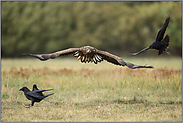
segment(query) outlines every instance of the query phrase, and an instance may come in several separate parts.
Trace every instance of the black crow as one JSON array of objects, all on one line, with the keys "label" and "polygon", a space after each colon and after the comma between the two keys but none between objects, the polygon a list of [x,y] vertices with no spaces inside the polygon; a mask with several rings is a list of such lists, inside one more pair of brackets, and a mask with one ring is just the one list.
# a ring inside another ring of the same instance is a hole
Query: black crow
[{"label": "black crow", "polygon": [[32,103],[28,105],[30,106],[25,108],[28,108],[34,105],[34,102],[39,102],[45,98],[49,96],[54,94],[54,93],[43,96],[45,95],[42,96],[40,93],[41,91],[41,93],[45,91],[49,91],[47,90],[37,90],[31,91],[26,87],[21,88],[19,91],[23,91],[24,93],[24,94],[29,101],[30,99]]},{"label": "black crow", "polygon": [[169,17],[167,18],[166,18],[165,22],[159,31],[155,40],[149,47],[145,48],[140,51],[136,53],[130,53],[130,55],[134,56],[139,54],[149,49],[154,49],[159,50],[159,51],[158,55],[162,54],[163,51],[165,51],[165,53],[169,54],[170,56],[170,53],[166,51],[165,50],[166,48],[169,49],[168,47],[169,45],[169,37],[167,34],[163,40],[164,34],[165,32],[170,20],[170,17]]}]

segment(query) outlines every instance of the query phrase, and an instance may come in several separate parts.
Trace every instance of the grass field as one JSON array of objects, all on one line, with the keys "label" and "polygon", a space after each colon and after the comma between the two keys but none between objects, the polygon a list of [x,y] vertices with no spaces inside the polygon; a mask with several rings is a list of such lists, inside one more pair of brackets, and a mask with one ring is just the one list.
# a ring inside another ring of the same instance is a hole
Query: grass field
[{"label": "grass field", "polygon": [[[137,69],[133,70],[125,67],[116,66],[106,62],[101,63],[96,65],[91,63],[83,64],[74,59],[65,58],[61,59],[59,58],[43,62],[33,58],[27,59],[1,59],[1,122],[65,122],[69,121],[76,122],[90,121],[101,122],[137,122],[160,122],[164,121],[171,122],[182,122],[182,58],[164,58],[160,57],[154,58],[123,58],[124,60],[141,65],[145,65],[145,64],[154,66],[154,69]],[[54,90],[50,92],[44,92],[47,94],[54,92],[54,95],[50,96],[39,103],[35,103],[33,107],[29,108],[25,108],[24,104],[28,104],[31,102],[26,99],[22,91],[20,93],[19,89],[25,86],[32,90],[33,84],[37,84],[39,89],[48,89],[53,88]]]}]

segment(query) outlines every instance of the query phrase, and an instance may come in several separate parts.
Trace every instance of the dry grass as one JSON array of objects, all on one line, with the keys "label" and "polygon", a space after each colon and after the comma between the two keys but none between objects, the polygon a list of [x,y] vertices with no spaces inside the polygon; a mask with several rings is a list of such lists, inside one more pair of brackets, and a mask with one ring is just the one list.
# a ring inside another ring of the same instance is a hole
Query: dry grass
[{"label": "dry grass", "polygon": [[[149,65],[153,65],[156,69],[141,69],[133,70],[126,68],[112,65],[104,62],[99,65],[89,64],[82,64],[76,61],[76,59],[56,59],[43,62],[33,59],[20,59],[22,60],[14,59],[2,59],[1,76],[1,122],[41,122],[45,121],[54,122],[81,121],[101,121],[99,122],[108,121],[123,122],[128,121],[133,122],[137,121],[140,122],[144,121],[159,122],[163,121],[176,122],[182,122],[182,78],[181,59],[174,59],[155,59],[154,62],[146,59],[141,60],[127,59],[134,63],[141,64],[149,63]],[[31,102],[26,99],[22,92],[17,91],[22,87],[26,86],[31,89],[33,84],[37,84],[39,89],[48,89],[52,88],[55,90],[51,92],[46,92],[46,94],[54,92],[55,94],[47,98],[41,102],[36,104],[32,107],[28,109],[23,105]]]}]

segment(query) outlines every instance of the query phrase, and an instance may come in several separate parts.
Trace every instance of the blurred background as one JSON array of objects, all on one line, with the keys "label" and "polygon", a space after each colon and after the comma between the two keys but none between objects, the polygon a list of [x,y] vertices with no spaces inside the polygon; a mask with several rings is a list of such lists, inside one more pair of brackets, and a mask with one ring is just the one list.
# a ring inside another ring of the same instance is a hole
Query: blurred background
[{"label": "blurred background", "polygon": [[[38,1],[34,2],[30,1],[16,1],[12,2],[4,1],[1,4],[1,58],[16,57],[22,57],[22,53],[50,53],[72,47],[81,47],[86,45],[90,45],[98,49],[108,51],[111,53],[121,56],[129,56],[128,52],[136,52],[150,45],[154,41],[159,30],[164,23],[166,18],[169,16],[171,17],[170,22],[165,34],[170,35],[170,45],[169,45],[171,56],[177,56],[182,57],[182,2],[178,1],[174,2],[170,1],[150,2],[125,2],[121,1],[115,2],[66,2],[58,1],[54,2],[50,1],[44,2]],[[150,50],[139,55],[141,57],[148,56],[150,57],[157,56],[158,51]],[[161,56],[170,57],[165,52]]]}]

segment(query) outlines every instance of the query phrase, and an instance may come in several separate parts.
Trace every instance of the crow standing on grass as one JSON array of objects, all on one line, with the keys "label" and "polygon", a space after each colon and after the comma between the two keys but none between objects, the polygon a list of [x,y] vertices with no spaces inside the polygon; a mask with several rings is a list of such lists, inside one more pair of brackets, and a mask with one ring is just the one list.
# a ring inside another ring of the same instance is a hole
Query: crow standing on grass
[{"label": "crow standing on grass", "polygon": [[[49,96],[54,94],[55,93],[49,94],[44,96],[42,93],[42,92],[47,91],[53,90],[54,89],[44,90],[37,90],[36,91],[37,87],[36,85],[34,86],[33,87],[33,91],[31,91],[26,87],[21,88],[19,91],[23,91],[24,93],[24,94],[29,101],[30,99],[32,103],[28,105],[29,106],[25,108],[29,108],[34,105],[35,102],[39,102],[45,98]],[[35,86],[36,88],[34,88]]]},{"label": "crow standing on grass", "polygon": [[170,49],[168,48],[169,44],[169,37],[167,34],[163,40],[164,34],[165,32],[170,20],[170,17],[168,17],[165,21],[165,22],[159,31],[155,40],[149,47],[145,48],[140,51],[136,53],[130,53],[130,55],[134,56],[139,54],[145,51],[150,49],[154,49],[159,50],[159,51],[158,55],[162,54],[163,51],[169,55],[170,55],[170,53],[164,50],[166,49]]}]

